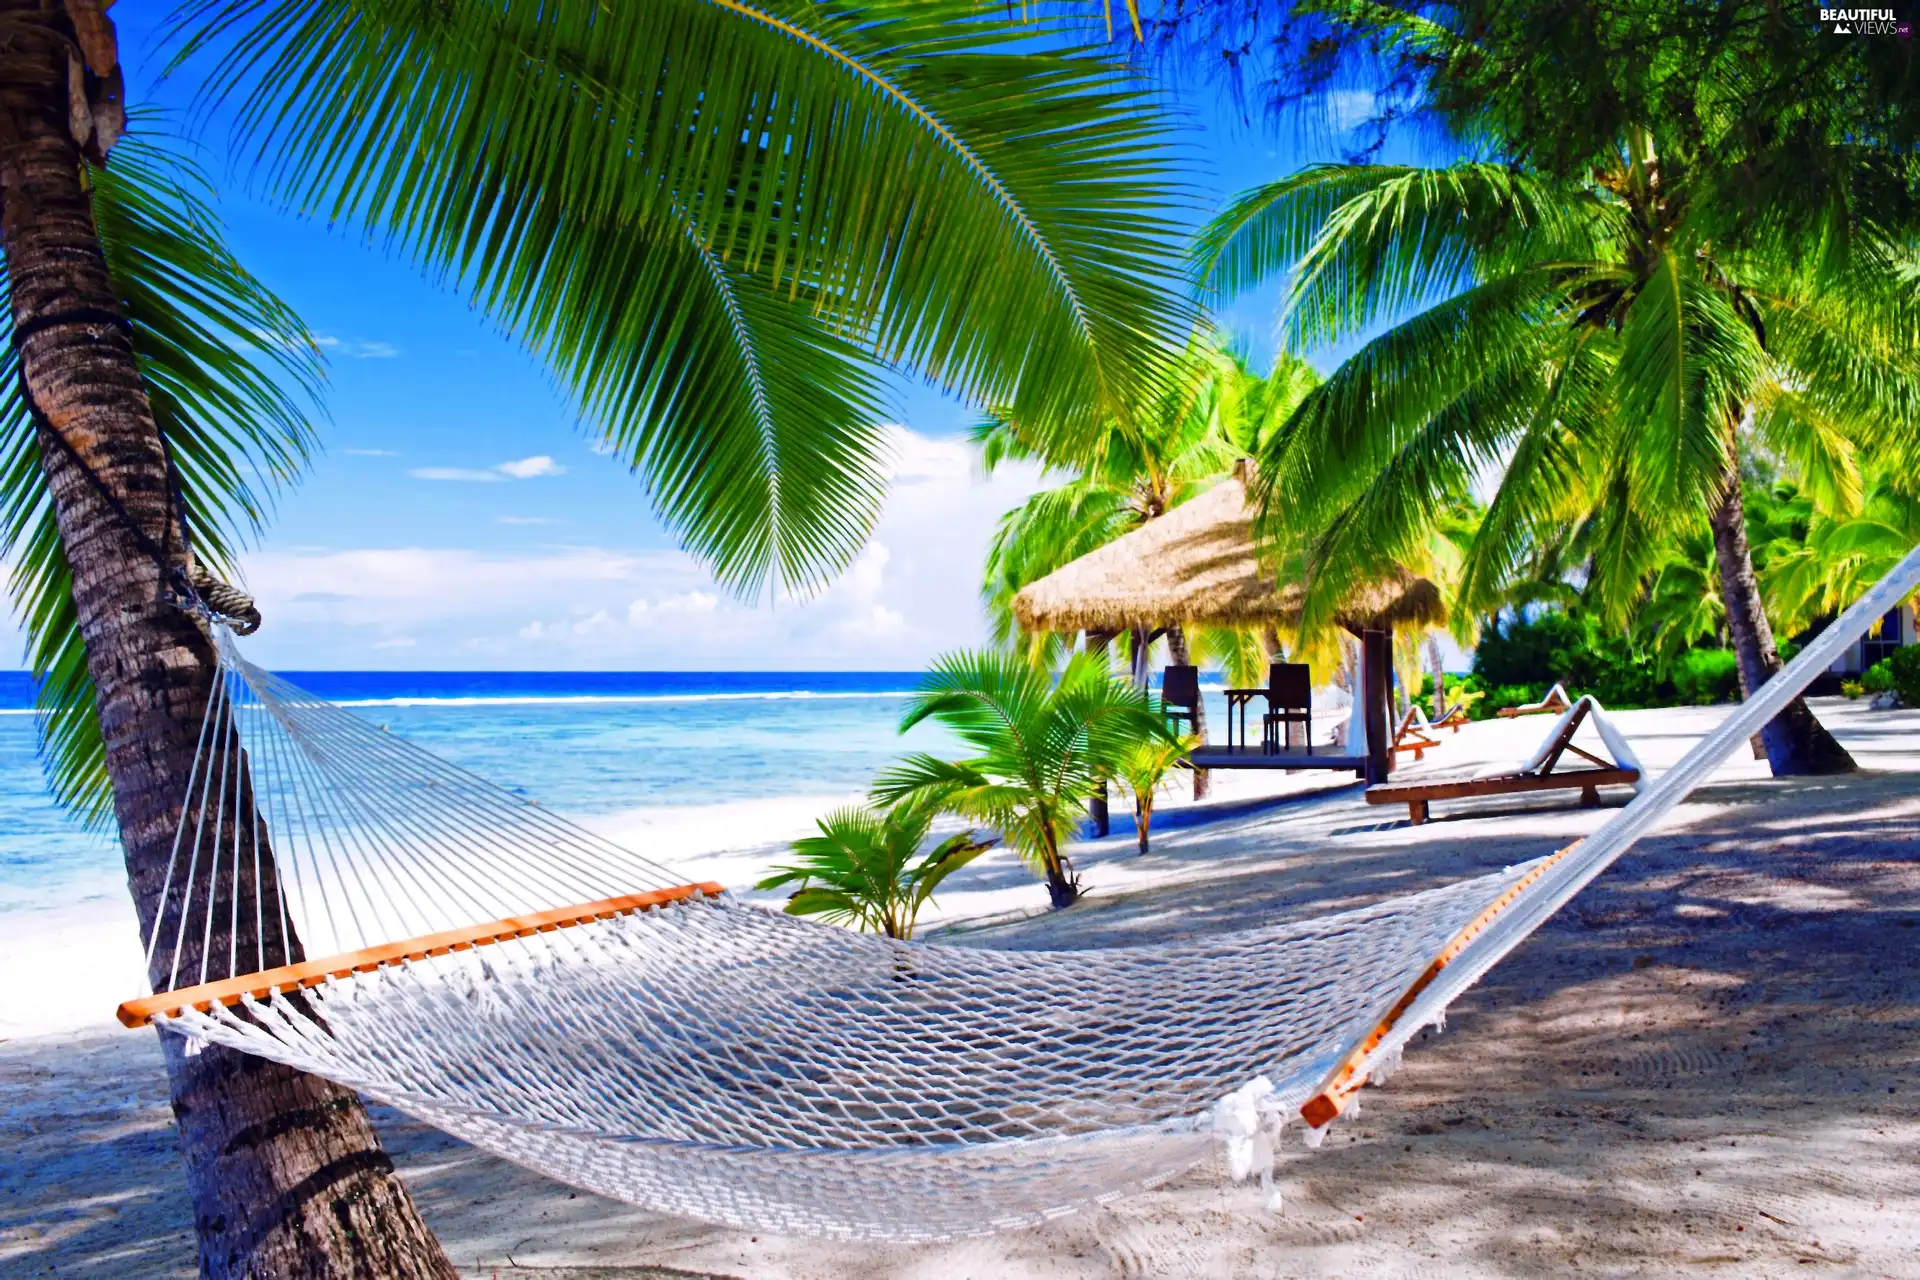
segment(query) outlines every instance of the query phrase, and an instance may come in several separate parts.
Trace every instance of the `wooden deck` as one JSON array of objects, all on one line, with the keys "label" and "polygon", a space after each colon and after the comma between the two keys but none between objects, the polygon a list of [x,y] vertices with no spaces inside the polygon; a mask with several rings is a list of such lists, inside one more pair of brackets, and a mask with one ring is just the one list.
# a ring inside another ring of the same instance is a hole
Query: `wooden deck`
[{"label": "wooden deck", "polygon": [[1367,767],[1366,757],[1341,754],[1332,751],[1309,754],[1299,751],[1277,754],[1265,754],[1258,748],[1228,748],[1220,746],[1208,746],[1196,750],[1189,756],[1189,763],[1196,768],[1217,769],[1315,769],[1354,771],[1363,775]]}]

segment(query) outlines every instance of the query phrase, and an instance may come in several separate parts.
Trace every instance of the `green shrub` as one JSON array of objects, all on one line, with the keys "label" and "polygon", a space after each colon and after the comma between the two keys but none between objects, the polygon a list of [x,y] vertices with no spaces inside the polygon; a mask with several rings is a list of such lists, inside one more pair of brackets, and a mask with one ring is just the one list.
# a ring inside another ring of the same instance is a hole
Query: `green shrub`
[{"label": "green shrub", "polygon": [[[1447,703],[1451,703],[1459,698],[1463,692],[1480,688],[1473,676],[1464,676],[1450,672],[1445,674],[1444,685]],[[1433,703],[1434,685],[1433,673],[1429,672],[1422,675],[1418,696],[1421,703],[1430,709]]]},{"label": "green shrub", "polygon": [[1588,647],[1593,640],[1592,629],[1584,619],[1557,612],[1546,612],[1530,617],[1509,620],[1486,629],[1475,649],[1474,671],[1491,690],[1502,686],[1539,685],[1542,690],[1567,676],[1574,655]]},{"label": "green shrub", "polygon": [[1673,666],[1671,676],[1676,695],[1684,705],[1710,705],[1739,700],[1739,685],[1736,656],[1728,649],[1692,649],[1685,652]]},{"label": "green shrub", "polygon": [[1640,653],[1623,633],[1605,633],[1592,617],[1582,613],[1546,612],[1489,628],[1476,648],[1474,672],[1490,691],[1486,702],[1489,712],[1507,704],[1497,690],[1525,685],[1534,688],[1536,698],[1555,682],[1562,683],[1573,697],[1591,693],[1609,707],[1657,706],[1670,701],[1671,687],[1652,655]]},{"label": "green shrub", "polygon": [[1869,668],[1862,676],[1861,681],[1864,690],[1869,693],[1878,693],[1886,691],[1894,687],[1890,659],[1884,659]]},{"label": "green shrub", "polygon": [[1546,684],[1504,684],[1491,687],[1486,692],[1486,696],[1477,704],[1477,708],[1485,708],[1483,718],[1495,716],[1500,709],[1528,704],[1538,701],[1550,686]]},{"label": "green shrub", "polygon": [[1885,662],[1889,669],[1892,687],[1903,703],[1910,707],[1920,707],[1920,645],[1907,645],[1896,650]]},{"label": "green shrub", "polygon": [[1864,695],[1864,687],[1860,681],[1854,680],[1843,680],[1840,687],[1842,695],[1849,699],[1857,699]]}]

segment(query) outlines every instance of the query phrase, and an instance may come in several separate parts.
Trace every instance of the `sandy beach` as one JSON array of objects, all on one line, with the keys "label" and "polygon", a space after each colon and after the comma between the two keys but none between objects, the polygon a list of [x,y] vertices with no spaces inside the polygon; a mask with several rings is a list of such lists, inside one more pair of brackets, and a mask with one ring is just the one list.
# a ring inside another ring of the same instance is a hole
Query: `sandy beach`
[{"label": "sandy beach", "polygon": [[[1454,1007],[1446,1031],[1412,1047],[1401,1070],[1315,1152],[1289,1142],[1277,1174],[1286,1205],[1268,1214],[1257,1191],[1203,1168],[1149,1195],[1035,1230],[949,1246],[873,1247],[740,1233],[657,1216],[548,1183],[382,1109],[376,1114],[393,1156],[462,1273],[482,1277],[1008,1277],[1043,1276],[1920,1275],[1920,744],[1920,715],[1822,699],[1816,708],[1861,763],[1862,773],[1838,779],[1774,780],[1743,752],[1638,848]],[[1227,930],[1431,887],[1552,850],[1602,822],[1627,793],[1584,811],[1565,793],[1435,805],[1435,822],[1412,829],[1401,810],[1367,806],[1348,778],[1227,776],[1207,809],[1176,812],[1142,859],[1125,824],[1076,853],[1089,899],[1056,915],[1026,870],[996,854],[954,879],[933,920],[943,942],[1011,948],[1109,946]],[[0,1013],[0,1277],[193,1275],[190,1218],[153,1034],[118,1031],[106,1019],[139,966],[130,926],[105,907],[0,941],[7,977]],[[1471,725],[1405,774],[1440,773],[1526,756],[1550,719]],[[1676,709],[1615,716],[1650,772],[1668,767],[1725,709]],[[687,872],[744,884],[774,855],[753,845],[688,859]],[[72,956],[76,980],[51,977]]]}]

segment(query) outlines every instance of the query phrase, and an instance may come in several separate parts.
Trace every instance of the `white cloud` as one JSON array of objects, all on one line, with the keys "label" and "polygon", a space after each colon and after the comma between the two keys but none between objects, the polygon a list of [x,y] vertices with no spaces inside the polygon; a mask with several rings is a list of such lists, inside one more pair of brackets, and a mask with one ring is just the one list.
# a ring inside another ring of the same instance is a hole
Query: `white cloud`
[{"label": "white cloud", "polygon": [[447,467],[423,467],[410,469],[408,473],[411,477],[422,480],[445,482],[493,483],[503,482],[506,477],[498,471]]},{"label": "white cloud", "polygon": [[565,473],[565,468],[555,462],[551,456],[538,455],[522,459],[504,462],[497,465],[496,470],[507,476],[518,479],[526,479],[547,476],[557,476]]},{"label": "white cloud", "polygon": [[314,336],[314,343],[327,353],[353,359],[390,359],[401,355],[401,349],[391,342],[372,340],[343,339],[333,335],[319,334]]},{"label": "white cloud", "polygon": [[[944,650],[982,642],[986,633],[977,593],[984,552],[996,518],[1037,487],[1032,467],[1007,466],[990,479],[978,476],[967,444],[889,428],[895,484],[867,547],[837,579],[812,598],[743,603],[721,588],[692,557],[672,549],[639,550],[600,546],[553,546],[512,554],[448,548],[294,549],[249,555],[244,564],[268,624],[249,647],[264,662],[300,669],[380,665],[394,654],[375,645],[413,638],[404,661],[414,667],[697,669],[791,667],[914,670]],[[504,481],[496,469],[471,473]]]},{"label": "white cloud", "polygon": [[408,474],[414,478],[432,481],[481,483],[497,483],[509,479],[527,479],[565,475],[565,468],[546,455],[538,455],[521,459],[505,461],[487,469],[448,467],[424,467],[411,469]]},{"label": "white cloud", "polygon": [[1376,97],[1370,90],[1339,90],[1326,94],[1325,107],[1329,124],[1337,131],[1344,132],[1364,122],[1374,114],[1376,109]]}]

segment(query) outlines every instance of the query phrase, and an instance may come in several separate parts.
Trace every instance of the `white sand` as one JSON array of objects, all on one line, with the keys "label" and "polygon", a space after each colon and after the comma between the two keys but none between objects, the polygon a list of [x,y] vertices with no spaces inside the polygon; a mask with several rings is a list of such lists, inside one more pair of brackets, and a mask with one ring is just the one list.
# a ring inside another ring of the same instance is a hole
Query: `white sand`
[{"label": "white sand", "polygon": [[[1771,781],[1763,763],[1742,758],[1456,1007],[1447,1034],[1410,1050],[1405,1067],[1316,1153],[1290,1146],[1280,1172],[1287,1208],[1268,1216],[1254,1193],[1205,1170],[1107,1211],[984,1241],[925,1249],[846,1246],[705,1228],[573,1193],[383,1111],[381,1129],[457,1264],[474,1276],[1201,1276],[1569,1274],[1920,1274],[1920,737],[1920,715],[1823,702],[1819,709],[1867,770],[1844,779]],[[1230,794],[1273,785],[1318,793],[1209,824],[1166,831],[1142,860],[1126,833],[1078,851],[1090,899],[1067,914],[1036,913],[1043,891],[1002,855],[969,867],[939,904],[956,942],[1008,947],[1109,945],[1231,928],[1426,887],[1549,850],[1606,818],[1555,794],[1437,805],[1433,824],[1408,829],[1401,811],[1366,806],[1344,778],[1240,776]],[[191,1275],[189,1218],[152,1036],[87,1029],[0,1043],[0,1275]],[[1526,755],[1551,722],[1538,719],[1469,727],[1416,769],[1431,773]],[[1722,713],[1679,709],[1617,716],[1650,770],[1665,768]],[[737,884],[765,865],[761,849],[715,858]],[[7,1008],[22,1007],[20,944],[9,938]],[[960,918],[1011,912],[1026,917],[968,929]],[[72,950],[37,955],[43,974]]]}]

